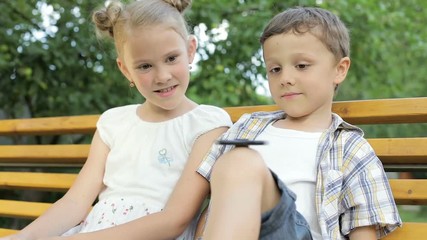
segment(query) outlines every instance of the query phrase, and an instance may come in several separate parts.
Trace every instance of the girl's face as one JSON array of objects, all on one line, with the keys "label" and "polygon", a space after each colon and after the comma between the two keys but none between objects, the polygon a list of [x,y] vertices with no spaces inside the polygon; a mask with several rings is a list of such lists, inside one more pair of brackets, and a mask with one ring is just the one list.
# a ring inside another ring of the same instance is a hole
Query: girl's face
[{"label": "girl's face", "polygon": [[143,95],[146,100],[145,105],[154,111],[161,112],[179,109],[186,101],[185,93],[189,84],[189,65],[193,60],[196,49],[196,40],[192,37],[185,39],[172,28],[162,25],[152,26],[141,29],[136,29],[129,34],[127,40],[124,44],[122,58],[118,58],[117,61],[119,68],[129,81],[134,83],[139,92]]}]

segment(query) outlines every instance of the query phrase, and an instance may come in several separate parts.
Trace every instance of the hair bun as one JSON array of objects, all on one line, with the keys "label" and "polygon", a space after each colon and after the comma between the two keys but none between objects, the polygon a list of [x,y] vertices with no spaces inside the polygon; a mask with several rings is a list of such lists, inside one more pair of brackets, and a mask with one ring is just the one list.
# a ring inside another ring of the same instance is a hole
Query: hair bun
[{"label": "hair bun", "polygon": [[169,4],[175,8],[181,13],[182,13],[190,6],[192,1],[190,0],[164,0],[165,2]]},{"label": "hair bun", "polygon": [[92,20],[95,24],[97,29],[99,33],[105,33],[112,37],[114,37],[114,26],[121,12],[122,12],[123,6],[119,1],[113,1],[105,8],[103,8],[94,12],[92,16]]}]

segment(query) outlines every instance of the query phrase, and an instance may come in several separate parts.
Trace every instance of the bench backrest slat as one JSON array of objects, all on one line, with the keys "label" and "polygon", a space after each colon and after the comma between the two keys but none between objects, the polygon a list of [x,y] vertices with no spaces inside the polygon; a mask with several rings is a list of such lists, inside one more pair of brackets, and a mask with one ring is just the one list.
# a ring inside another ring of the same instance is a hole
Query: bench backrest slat
[{"label": "bench backrest slat", "polygon": [[[59,145],[4,145],[0,146],[0,163],[53,163],[76,164],[83,164],[88,156],[90,144],[61,144]],[[426,164],[427,154],[427,138],[381,138],[379,139],[368,139],[378,156],[384,164]]]},{"label": "bench backrest slat", "polygon": [[61,192],[65,192],[69,189],[76,178],[78,173],[52,173],[30,172],[1,172],[0,177],[0,189],[29,189],[43,191]]},{"label": "bench backrest slat", "polygon": [[389,181],[391,186],[394,198],[397,204],[416,205],[427,205],[427,179],[390,179]]},{"label": "bench backrest slat", "polygon": [[67,164],[71,163],[76,164],[83,164],[88,156],[89,150],[90,145],[86,144],[60,144],[58,145],[6,145],[0,146],[0,163],[60,163]]},{"label": "bench backrest slat", "polygon": [[340,115],[345,120],[353,124],[381,124],[404,123],[427,123],[427,97],[419,97],[421,98],[389,99],[365,100],[351,101],[335,102],[333,105],[333,111]]},{"label": "bench backrest slat", "polygon": [[[350,123],[355,124],[367,124],[400,123],[427,123],[427,97],[423,97],[421,98],[393,99],[361,100],[355,101],[338,101],[333,103],[333,111]],[[274,105],[260,105],[256,106],[229,107],[224,108],[230,115],[234,123],[242,114],[247,113],[261,111],[274,111],[278,110],[278,107]]]},{"label": "bench backrest slat", "polygon": [[371,145],[380,159],[385,164],[427,164],[427,137],[425,138],[382,138],[368,139],[368,141]]},{"label": "bench backrest slat", "polygon": [[50,203],[30,202],[19,201],[13,200],[4,200],[0,199],[0,211],[5,217],[35,219],[48,209],[51,205]]},{"label": "bench backrest slat", "polygon": [[[353,124],[371,124],[394,123],[427,123],[427,97],[421,97],[419,98],[391,99],[359,100],[353,101],[338,101],[333,103],[333,110],[347,121]],[[55,134],[78,133],[93,133],[95,130],[95,125],[100,115],[84,115],[82,116],[75,116],[53,117],[23,119],[1,120],[0,129],[0,135],[40,135]],[[279,109],[274,105],[258,105],[256,106],[226,107],[224,108],[230,115],[234,123],[244,113],[259,111],[274,111]]]},{"label": "bench backrest slat", "polygon": [[93,133],[96,127],[96,123],[99,118],[99,115],[85,115],[81,116],[73,116],[55,117],[35,118],[21,119],[1,120],[0,129],[0,135],[56,135],[61,134],[84,133]]},{"label": "bench backrest slat", "polygon": [[[0,177],[0,189],[29,189],[45,191],[64,192],[71,186],[77,175],[78,174],[64,173],[39,173],[17,172],[1,172]],[[418,205],[423,204],[427,204],[427,180],[413,179],[409,179],[399,180],[391,179],[390,183],[395,200],[399,204]]]}]

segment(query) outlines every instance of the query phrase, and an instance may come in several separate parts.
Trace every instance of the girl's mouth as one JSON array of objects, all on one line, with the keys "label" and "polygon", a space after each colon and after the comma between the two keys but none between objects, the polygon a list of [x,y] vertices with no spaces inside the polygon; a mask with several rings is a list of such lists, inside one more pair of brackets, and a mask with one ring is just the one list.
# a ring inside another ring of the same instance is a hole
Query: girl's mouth
[{"label": "girl's mouth", "polygon": [[158,90],[154,91],[156,92],[161,93],[166,93],[171,91],[178,86],[176,85],[174,86],[173,86],[166,88]]},{"label": "girl's mouth", "polygon": [[164,97],[168,97],[174,94],[175,91],[178,85],[174,85],[174,86],[169,87],[153,91],[156,92],[159,96]]}]

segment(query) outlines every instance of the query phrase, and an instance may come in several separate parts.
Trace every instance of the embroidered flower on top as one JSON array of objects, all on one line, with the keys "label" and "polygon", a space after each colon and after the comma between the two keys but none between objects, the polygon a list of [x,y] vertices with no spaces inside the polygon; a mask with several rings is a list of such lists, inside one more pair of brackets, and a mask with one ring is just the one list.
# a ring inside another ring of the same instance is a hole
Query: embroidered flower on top
[{"label": "embroidered flower on top", "polygon": [[172,158],[167,156],[167,150],[163,148],[164,149],[159,150],[159,154],[158,159],[161,164],[167,164],[169,166],[172,164],[170,163],[174,160]]}]

